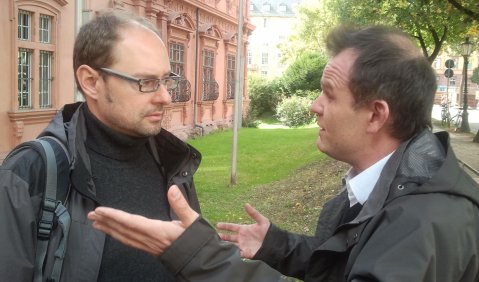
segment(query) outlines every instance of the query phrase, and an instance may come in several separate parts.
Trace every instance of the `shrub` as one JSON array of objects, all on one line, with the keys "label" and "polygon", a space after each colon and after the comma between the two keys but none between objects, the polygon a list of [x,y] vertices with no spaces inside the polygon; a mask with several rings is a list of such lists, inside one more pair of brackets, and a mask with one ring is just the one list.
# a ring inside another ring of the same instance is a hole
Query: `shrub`
[{"label": "shrub", "polygon": [[281,124],[291,127],[298,127],[304,125],[310,124],[314,116],[309,110],[310,109],[311,101],[310,99],[303,97],[296,96],[292,96],[292,97],[284,99],[278,106],[276,110],[276,114]]},{"label": "shrub", "polygon": [[251,112],[252,111],[248,111],[246,115],[244,115],[242,121],[242,125],[243,127],[254,128],[258,128],[260,121],[252,117]]},{"label": "shrub", "polygon": [[282,98],[281,89],[278,79],[270,81],[258,76],[250,75],[248,78],[248,93],[250,100],[250,105],[249,112],[250,110],[251,119],[254,119],[266,113],[274,113],[277,105]]},{"label": "shrub", "polygon": [[310,101],[314,101],[321,93],[321,91],[317,90],[297,90],[294,94],[294,96],[303,97],[309,99]]},{"label": "shrub", "polygon": [[309,51],[302,54],[286,69],[282,77],[282,83],[286,93],[291,96],[299,90],[321,90],[321,77],[327,61],[321,53]]}]

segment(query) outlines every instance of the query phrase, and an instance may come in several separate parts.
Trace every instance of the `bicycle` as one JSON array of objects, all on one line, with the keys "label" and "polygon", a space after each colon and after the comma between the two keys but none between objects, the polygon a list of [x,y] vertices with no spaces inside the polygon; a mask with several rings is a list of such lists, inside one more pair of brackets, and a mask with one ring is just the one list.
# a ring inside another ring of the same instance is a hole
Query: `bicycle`
[{"label": "bicycle", "polygon": [[450,114],[448,105],[446,104],[441,104],[441,122],[443,126],[447,125],[447,127],[450,127],[451,118],[451,114]]},{"label": "bicycle", "polygon": [[455,128],[459,128],[461,126],[462,120],[462,109],[459,109],[455,115],[449,120],[452,121],[455,127]]}]

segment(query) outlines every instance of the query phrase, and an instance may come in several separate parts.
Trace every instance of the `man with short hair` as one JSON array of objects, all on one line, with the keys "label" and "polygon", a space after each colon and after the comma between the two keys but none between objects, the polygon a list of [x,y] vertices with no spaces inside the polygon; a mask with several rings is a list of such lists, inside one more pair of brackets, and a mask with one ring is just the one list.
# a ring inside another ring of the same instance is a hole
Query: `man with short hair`
[{"label": "man with short hair", "polygon": [[[315,114],[320,128],[316,146],[329,156],[352,165],[344,180],[344,189],[323,206],[314,237],[295,234],[280,229],[248,204],[246,210],[256,223],[249,225],[218,223],[218,229],[234,233],[220,235],[222,239],[235,243],[238,247],[224,243],[206,221],[189,208],[175,187],[169,190],[170,205],[178,212],[181,222],[155,221],[101,206],[88,216],[94,221],[94,226],[126,244],[158,256],[160,260],[180,278],[186,281],[277,281],[282,278],[272,268],[284,275],[312,281],[479,281],[479,185],[459,167],[445,132],[431,133],[431,114],[437,79],[430,65],[406,34],[395,29],[379,26],[362,29],[341,27],[332,31],[327,39],[327,46],[332,56],[323,73],[322,82],[323,93],[312,103],[311,110]],[[253,260],[242,262],[240,256]]]},{"label": "man with short hair", "polygon": [[[91,227],[86,214],[99,205],[113,207],[152,218],[170,221],[176,217],[167,200],[168,187],[174,184],[179,186],[192,208],[199,213],[200,209],[192,177],[202,158],[199,152],[161,127],[166,106],[172,102],[168,91],[177,85],[178,76],[171,72],[167,49],[154,25],[145,19],[126,12],[116,11],[105,11],[83,26],[77,36],[74,48],[74,69],[77,86],[86,101],[64,106],[40,136],[53,136],[60,140],[68,149],[72,162],[70,170],[70,188],[66,204],[72,219],[60,281],[176,281],[172,273],[159,264],[156,258],[125,246]],[[35,249],[40,206],[44,191],[44,166],[38,154],[34,150],[29,150],[3,164],[0,185],[0,281],[31,281],[39,275],[35,269]],[[51,269],[46,269],[55,256],[51,252],[43,266],[43,281],[50,276]]]}]

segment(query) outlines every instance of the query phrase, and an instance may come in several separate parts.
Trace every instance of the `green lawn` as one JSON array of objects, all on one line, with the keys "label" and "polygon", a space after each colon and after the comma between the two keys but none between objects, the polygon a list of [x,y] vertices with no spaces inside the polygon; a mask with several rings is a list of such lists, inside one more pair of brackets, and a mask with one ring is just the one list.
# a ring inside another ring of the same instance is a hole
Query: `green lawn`
[{"label": "green lawn", "polygon": [[232,148],[232,130],[223,131],[187,141],[202,153],[202,163],[195,176],[195,182],[203,214],[213,224],[219,221],[240,222],[246,220],[243,206],[254,192],[255,187],[275,181],[286,178],[299,168],[325,157],[317,149],[315,144],[318,130],[317,128],[281,129],[240,128],[238,136],[237,174],[237,185],[230,187]]}]

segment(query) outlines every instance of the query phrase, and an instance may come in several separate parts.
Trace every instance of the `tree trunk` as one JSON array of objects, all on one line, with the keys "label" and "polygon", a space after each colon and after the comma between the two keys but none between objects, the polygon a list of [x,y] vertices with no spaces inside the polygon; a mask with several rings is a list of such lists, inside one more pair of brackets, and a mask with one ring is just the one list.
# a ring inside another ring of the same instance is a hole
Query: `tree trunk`
[{"label": "tree trunk", "polygon": [[479,143],[479,130],[478,130],[473,140],[474,143]]}]

